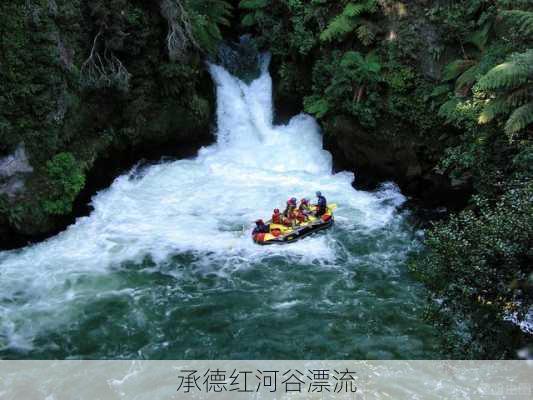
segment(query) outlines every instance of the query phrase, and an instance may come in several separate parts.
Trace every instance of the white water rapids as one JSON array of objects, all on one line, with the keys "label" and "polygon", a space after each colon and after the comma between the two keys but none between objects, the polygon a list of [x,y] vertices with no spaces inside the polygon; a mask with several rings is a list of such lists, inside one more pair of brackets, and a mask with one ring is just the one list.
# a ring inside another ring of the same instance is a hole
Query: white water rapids
[{"label": "white water rapids", "polygon": [[[224,264],[226,270],[246,268],[250,260],[258,260],[275,254],[311,263],[332,263],[338,255],[338,242],[332,231],[341,229],[365,234],[401,218],[395,210],[405,199],[392,184],[375,193],[357,191],[352,186],[353,174],[346,172],[332,174],[332,156],[322,148],[322,138],[318,123],[311,117],[301,113],[284,126],[273,126],[272,85],[265,60],[260,78],[248,85],[232,76],[220,66],[210,65],[210,71],[217,88],[217,143],[201,149],[196,158],[162,163],[133,171],[117,178],[111,187],[98,193],[92,200],[94,210],[89,217],[80,218],[64,232],[46,241],[20,250],[0,253],[0,348],[32,349],[34,337],[43,330],[52,330],[68,320],[76,317],[74,304],[98,297],[105,288],[105,282],[100,287],[73,283],[88,276],[101,276],[104,282],[108,274],[125,262],[140,262],[148,256],[157,264],[176,254],[193,252],[207,264],[214,261]],[[288,197],[313,197],[316,190],[323,191],[329,202],[337,203],[336,224],[332,230],[286,246],[257,246],[251,241],[250,232],[254,220],[260,217],[268,219],[274,207],[282,207]]]}]

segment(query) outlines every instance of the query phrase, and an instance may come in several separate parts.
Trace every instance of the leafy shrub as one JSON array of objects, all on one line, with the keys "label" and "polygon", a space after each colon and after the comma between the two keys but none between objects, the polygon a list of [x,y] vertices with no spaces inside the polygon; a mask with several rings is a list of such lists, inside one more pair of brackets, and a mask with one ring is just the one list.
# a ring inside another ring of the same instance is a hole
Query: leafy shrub
[{"label": "leafy shrub", "polygon": [[[476,347],[477,356],[496,358],[500,356],[514,356],[506,353],[506,348],[494,349],[491,344],[495,335],[486,335],[486,328],[514,314],[521,320],[533,304],[533,288],[529,280],[533,270],[533,254],[531,246],[533,238],[533,183],[521,181],[510,185],[499,201],[493,206],[488,199],[480,197],[476,198],[476,211],[466,210],[452,217],[449,221],[436,224],[427,234],[425,243],[429,251],[426,256],[412,263],[411,269],[431,290],[440,314],[435,314],[437,319],[442,319],[451,314],[455,320],[485,334],[469,337],[467,345]],[[476,340],[483,337],[481,342]],[[490,353],[496,351],[501,353]]]},{"label": "leafy shrub", "polygon": [[49,214],[61,215],[70,213],[72,210],[72,204],[78,194],[85,185],[85,176],[82,168],[72,154],[67,152],[63,152],[58,154],[46,163],[46,172],[49,178],[48,198],[44,201],[43,206],[44,210]]},{"label": "leafy shrub", "polygon": [[10,225],[18,229],[22,227],[24,223],[24,216],[26,211],[21,204],[14,204],[6,195],[2,194],[0,197],[0,216],[5,216]]},{"label": "leafy shrub", "polygon": [[317,62],[313,75],[314,94],[305,98],[304,103],[306,112],[312,113],[319,118],[323,117],[329,112],[333,110],[337,113],[344,112],[357,117],[363,126],[374,126],[376,117],[379,107],[377,96],[377,86],[381,80],[380,72],[382,67],[378,57],[375,53],[370,52],[364,55],[356,51],[349,51],[341,55],[337,52],[333,54],[337,62],[332,62],[328,59],[323,59]]}]

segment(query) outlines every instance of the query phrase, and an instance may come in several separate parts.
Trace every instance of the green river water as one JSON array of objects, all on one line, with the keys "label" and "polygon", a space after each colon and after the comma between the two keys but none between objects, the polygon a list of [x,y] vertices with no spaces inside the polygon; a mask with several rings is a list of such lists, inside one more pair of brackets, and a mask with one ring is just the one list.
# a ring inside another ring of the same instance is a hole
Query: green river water
[{"label": "green river water", "polygon": [[[138,169],[118,178],[111,187],[93,198],[94,211],[54,238],[22,250],[0,253],[0,354],[2,358],[62,359],[66,358],[231,359],[422,359],[439,357],[436,332],[423,318],[426,293],[409,275],[405,262],[410,252],[418,250],[420,235],[410,224],[407,212],[398,211],[405,199],[391,183],[372,193],[357,191],[350,185],[355,176],[348,173],[331,174],[331,156],[322,150],[320,129],[312,118],[301,114],[284,126],[272,126],[271,79],[265,68],[261,77],[247,86],[219,67],[211,66],[211,73],[217,85],[217,143],[205,149],[194,159],[169,162]],[[251,220],[266,216],[290,196],[311,196],[318,188],[338,206],[334,228],[290,245],[262,247],[253,244],[250,238]],[[293,146],[296,137],[300,145]]]}]

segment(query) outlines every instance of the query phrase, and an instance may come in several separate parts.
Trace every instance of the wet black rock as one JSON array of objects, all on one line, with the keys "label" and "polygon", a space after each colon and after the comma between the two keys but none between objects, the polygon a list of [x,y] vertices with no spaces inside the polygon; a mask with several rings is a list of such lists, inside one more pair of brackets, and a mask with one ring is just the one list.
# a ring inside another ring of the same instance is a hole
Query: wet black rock
[{"label": "wet black rock", "polygon": [[355,176],[354,186],[359,189],[372,190],[385,181],[393,181],[398,184],[403,194],[411,198],[424,207],[446,207],[452,209],[459,209],[465,206],[471,191],[469,183],[453,184],[448,177],[437,172],[434,167],[435,161],[424,157],[425,149],[423,144],[414,138],[410,140],[404,136],[398,137],[381,135],[377,132],[362,128],[355,119],[347,116],[337,116],[332,124],[326,128],[324,144],[326,149],[332,153],[336,170],[349,170],[354,172]]},{"label": "wet black rock", "polygon": [[219,47],[216,55],[212,61],[217,64],[221,65],[229,72],[233,75],[238,77],[248,83],[259,77],[260,73],[259,52],[253,39],[249,35],[245,35],[240,38],[239,42],[224,42]]}]

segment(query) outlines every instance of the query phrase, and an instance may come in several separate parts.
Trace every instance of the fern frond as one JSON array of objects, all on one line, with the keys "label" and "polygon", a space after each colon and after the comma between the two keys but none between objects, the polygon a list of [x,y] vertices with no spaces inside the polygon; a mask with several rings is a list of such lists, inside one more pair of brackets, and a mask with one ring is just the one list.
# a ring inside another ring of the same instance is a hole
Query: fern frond
[{"label": "fern frond", "polygon": [[441,117],[445,118],[447,123],[453,121],[458,106],[460,102],[458,98],[453,98],[443,103],[439,109],[438,114]]},{"label": "fern frond", "polygon": [[358,16],[363,12],[365,11],[365,6],[364,4],[360,4],[348,3],[342,13],[344,15],[348,17],[354,17]]},{"label": "fern frond", "polygon": [[479,64],[475,64],[472,66],[459,76],[458,80],[457,78],[455,89],[458,91],[465,88],[471,88],[474,83],[475,83],[477,78],[479,74]]},{"label": "fern frond", "polygon": [[499,115],[506,114],[510,112],[512,108],[508,102],[504,99],[494,99],[487,102],[482,111],[478,119],[478,124],[485,124],[491,121]]},{"label": "fern frond", "polygon": [[523,53],[513,55],[509,61],[498,65],[492,69],[480,79],[477,85],[480,90],[485,91],[489,91],[513,88],[518,86],[528,81],[533,75],[533,48]]},{"label": "fern frond", "polygon": [[506,123],[504,129],[507,135],[512,136],[525,129],[529,125],[533,123],[533,101],[520,107],[513,111]]},{"label": "fern frond", "polygon": [[347,34],[353,31],[358,25],[358,21],[345,16],[341,14],[334,18],[332,21],[320,35],[320,39],[323,41],[331,41],[338,38],[343,37]]},{"label": "fern frond", "polygon": [[[353,31],[361,25],[361,21],[360,16],[365,13],[371,13],[377,10],[377,0],[366,0],[361,3],[357,3],[350,2],[346,5],[341,13],[333,18],[332,20],[320,35],[320,40],[325,41],[330,41],[342,38],[349,33]],[[362,31],[364,37],[364,31]]]},{"label": "fern frond", "polygon": [[438,97],[449,92],[450,91],[450,87],[449,84],[441,84],[443,85],[436,86],[433,90],[429,96],[431,98]]},{"label": "fern frond", "polygon": [[463,73],[475,63],[475,62],[471,60],[467,60],[459,59],[461,60],[456,60],[450,63],[445,66],[443,72],[442,81],[447,81],[455,79]]},{"label": "fern frond", "polygon": [[504,19],[506,23],[513,26],[516,30],[519,33],[526,36],[533,36],[533,12],[520,10],[509,10],[507,11],[502,11],[500,14]]},{"label": "fern frond", "polygon": [[374,12],[378,1],[374,0],[367,0],[363,2],[355,4],[351,2],[347,4],[342,13],[343,14],[348,17],[356,17],[360,15],[365,12]]},{"label": "fern frond", "polygon": [[522,87],[513,91],[507,96],[506,100],[510,105],[514,107],[518,107],[529,101],[531,96],[531,89],[527,87]]},{"label": "fern frond", "polygon": [[498,0],[498,4],[500,7],[507,8],[515,8],[513,9],[524,7],[531,7],[531,0]]}]

